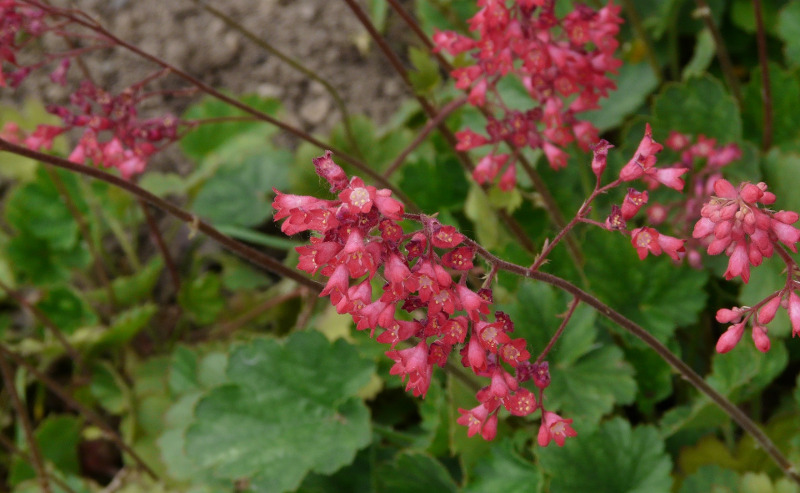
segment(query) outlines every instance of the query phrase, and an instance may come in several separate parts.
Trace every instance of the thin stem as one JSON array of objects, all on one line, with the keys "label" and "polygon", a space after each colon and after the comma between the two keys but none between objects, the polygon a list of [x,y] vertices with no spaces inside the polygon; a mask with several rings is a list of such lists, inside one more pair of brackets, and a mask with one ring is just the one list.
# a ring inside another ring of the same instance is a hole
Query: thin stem
[{"label": "thin stem", "polygon": [[146,221],[152,237],[165,262],[171,278],[174,288],[177,293],[180,289],[180,277],[175,262],[161,233],[154,217],[149,209],[148,205],[143,199],[139,199],[138,201],[144,214]]},{"label": "thin stem", "polygon": [[412,142],[403,150],[383,173],[384,177],[389,178],[403,163],[407,156],[421,144],[435,128],[439,126],[448,116],[467,102],[467,98],[463,97],[453,101],[442,107],[436,117],[429,120],[425,125],[422,130]]},{"label": "thin stem", "polygon": [[742,105],[742,95],[738,80],[735,74],[731,60],[724,41],[714,21],[710,8],[705,0],[696,0],[698,8],[694,13],[701,18],[711,34],[715,44],[717,55],[723,75],[739,107]]},{"label": "thin stem", "polygon": [[535,361],[534,365],[540,364],[555,344],[562,334],[572,316],[580,301],[576,296],[572,301],[559,327],[550,340],[547,345],[537,358]]},{"label": "thin stem", "polygon": [[360,155],[360,151],[350,123],[351,118],[343,99],[335,88],[325,79],[320,76],[314,71],[301,64],[300,62],[284,53],[263,39],[223,12],[208,4],[206,0],[192,0],[209,13],[221,20],[231,28],[237,31],[252,42],[307,77],[321,84],[333,99],[341,114],[347,139],[355,151]]},{"label": "thin stem", "polygon": [[645,48],[646,57],[657,79],[661,81],[663,77],[660,64],[655,54],[654,43],[648,32],[645,28],[632,0],[622,0],[622,4],[626,14],[636,35],[642,42]]},{"label": "thin stem", "polygon": [[698,374],[657,339],[643,328],[577,286],[557,276],[534,270],[499,259],[469,238],[466,242],[474,247],[479,254],[492,263],[497,263],[500,269],[552,285],[572,295],[577,299],[593,308],[599,313],[642,341],[653,350],[695,388],[704,394],[754,438],[786,475],[800,485],[800,475],[796,469],[774,444],[748,416],[729,400],[712,387]]},{"label": "thin stem", "polygon": [[43,312],[37,307],[33,305],[17,292],[0,280],[0,287],[8,296],[12,298],[24,309],[29,311],[44,326],[50,331],[58,342],[63,346],[65,351],[75,363],[78,369],[79,374],[85,366],[84,360],[80,354],[69,342],[64,336],[60,328]]},{"label": "thin stem", "polygon": [[[456,154],[463,166],[470,172],[475,167],[468,155],[456,148],[457,140],[455,136],[445,124],[444,119],[439,119],[437,111],[431,103],[415,92],[407,72],[402,62],[387,44],[384,38],[375,27],[369,17],[355,0],[344,0],[365,28],[384,54],[403,81],[412,91],[417,100],[430,119],[439,121],[438,128]],[[509,215],[503,211],[499,211],[498,215],[521,244],[525,248],[531,252],[535,252],[535,246],[519,224]],[[482,187],[485,191],[487,187]]]},{"label": "thin stem", "polygon": [[320,148],[331,150],[336,157],[353,166],[363,173],[390,190],[412,210],[418,210],[415,204],[400,190],[363,162],[343,151],[319,140],[302,130],[281,121],[261,111],[224,94],[190,74],[156,56],[146,52],[138,47],[119,38],[107,30],[98,22],[92,19],[84,13],[76,13],[43,5],[33,0],[22,0],[28,4],[33,5],[71,20],[106,37],[112,42],[141,57],[171,71],[173,73],[209,95],[249,114],[254,116],[260,120],[271,124]]},{"label": "thin stem", "polygon": [[[564,229],[566,223],[552,195],[540,175],[509,138],[506,143],[542,198],[542,203],[558,229]],[[454,66],[438,52],[433,52],[434,44],[410,14],[404,10],[397,0],[387,0],[394,9],[431,52],[448,74],[452,73]],[[536,248],[516,221],[502,211],[500,216],[527,250],[535,252]],[[573,237],[568,236],[566,240],[568,244],[568,250],[578,270],[583,273],[580,267],[583,263],[583,257],[579,246]],[[478,107],[483,115],[488,118],[491,116],[488,110],[484,107]],[[449,144],[455,149],[456,138],[447,138]],[[464,153],[456,152],[463,161],[470,159]],[[448,128],[447,132],[452,136]],[[471,170],[475,166],[467,168]]]},{"label": "thin stem", "polygon": [[757,31],[757,40],[759,63],[761,68],[762,88],[761,92],[763,108],[763,128],[762,149],[766,151],[771,147],[773,134],[773,112],[769,68],[766,41],[766,37],[762,13],[761,0],[753,0],[753,4]]},{"label": "thin stem", "polygon": [[30,364],[23,358],[10,350],[4,345],[0,343],[0,352],[3,358],[7,356],[14,360],[18,366],[24,367],[33,377],[40,381],[66,404],[82,415],[90,422],[107,433],[112,441],[122,450],[130,455],[148,475],[157,480],[158,476],[134,450],[124,442],[117,431],[110,426],[97,414],[91,409],[83,405],[69,394],[69,392],[48,376],[40,371]]},{"label": "thin stem", "polygon": [[41,451],[35,438],[34,432],[26,409],[17,393],[13,375],[5,356],[0,356],[0,373],[2,373],[3,382],[22,426],[27,442],[31,452],[32,462],[42,490],[48,493],[52,491]]},{"label": "thin stem", "polygon": [[54,185],[64,201],[64,203],[77,225],[82,236],[85,240],[88,248],[92,257],[92,264],[98,280],[106,291],[112,306],[116,305],[116,298],[109,278],[106,272],[99,250],[92,240],[90,229],[83,214],[77,206],[60,176],[52,168],[44,167]]},{"label": "thin stem", "polygon": [[287,277],[301,284],[318,291],[322,289],[321,285],[265,254],[231,238],[192,214],[154,195],[131,182],[92,167],[74,163],[61,158],[34,151],[11,143],[0,137],[0,149],[37,160],[46,164],[62,168],[98,179],[125,190],[148,203],[157,207],[188,224],[190,228],[204,233],[230,250],[260,266],[283,277]]}]

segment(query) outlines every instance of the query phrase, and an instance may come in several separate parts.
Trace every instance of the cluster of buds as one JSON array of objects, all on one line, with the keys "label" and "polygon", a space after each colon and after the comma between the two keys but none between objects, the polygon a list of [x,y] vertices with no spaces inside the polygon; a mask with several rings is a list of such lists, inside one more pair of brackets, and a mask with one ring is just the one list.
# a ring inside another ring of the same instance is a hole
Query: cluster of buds
[{"label": "cluster of buds", "polygon": [[[480,11],[469,20],[471,30],[477,32],[477,40],[450,31],[434,33],[435,48],[455,55],[469,53],[472,59],[452,72],[457,88],[467,91],[470,104],[486,109],[488,116],[487,137],[469,129],[457,133],[458,149],[467,150],[486,145],[493,146],[474,171],[474,179],[480,183],[493,181],[498,174],[503,173],[498,185],[507,190],[516,184],[514,158],[500,151],[501,142],[519,148],[543,149],[551,167],[558,169],[566,166],[567,155],[562,148],[576,139],[585,151],[597,140],[598,132],[592,124],[578,119],[575,114],[599,108],[598,101],[616,87],[608,75],[615,72],[622,63],[613,57],[618,45],[616,38],[622,20],[619,16],[620,7],[610,4],[597,11],[580,4],[562,18],[555,16],[555,0],[516,0],[510,6],[503,0],[479,0]],[[508,108],[500,97],[495,85],[510,74],[520,79],[533,101],[533,106],[526,110]]]},{"label": "cluster of buds", "polygon": [[[477,393],[479,405],[469,410],[462,410],[458,422],[468,427],[468,435],[478,434],[490,441],[496,435],[498,415],[501,406],[514,415],[526,416],[541,408],[543,415],[540,443],[547,444],[552,439],[561,446],[565,437],[576,434],[569,426],[571,422],[543,409],[532,392],[519,384],[532,377],[541,390],[550,383],[546,363],[532,366],[524,338],[512,339],[513,323],[508,315],[497,310],[490,321],[492,292],[485,288],[473,291],[466,282],[476,251],[461,233],[431,217],[406,215],[402,204],[391,197],[391,191],[366,185],[359,177],[348,178],[342,169],[334,163],[330,151],[313,161],[318,175],[328,182],[337,200],[285,194],[277,191],[273,204],[275,221],[285,219],[280,228],[287,236],[311,230],[310,244],[296,248],[300,256],[298,268],[313,275],[319,272],[328,280],[320,296],[328,296],[339,314],[350,314],[358,330],[369,330],[372,337],[378,329],[377,341],[391,346],[385,354],[395,362],[389,373],[407,380],[406,388],[416,396],[425,396],[430,384],[434,366],[444,367],[451,353],[460,346],[461,364],[491,382]],[[405,218],[419,220],[422,229],[406,235],[398,223]],[[404,341],[412,346],[405,349],[395,348]],[[453,274],[461,278],[454,282]]]},{"label": "cluster of buds", "polygon": [[[643,260],[648,254],[659,255],[664,252],[675,261],[679,261],[685,253],[684,240],[660,233],[656,228],[644,226],[627,231],[627,223],[648,203],[649,195],[648,190],[640,191],[629,187],[621,206],[615,204],[605,222],[605,229],[618,231],[630,236],[639,258]],[[656,154],[662,150],[664,146],[654,141],[649,123],[647,124],[644,135],[634,155],[620,171],[618,179],[595,192],[603,191],[637,179],[645,181],[651,189],[663,185],[679,191],[683,190],[684,182],[681,177],[688,169],[674,166],[663,168],[656,168]],[[605,169],[608,150],[611,146],[602,139],[594,148],[594,155],[591,168],[597,177],[598,184]]]},{"label": "cluster of buds", "polygon": [[[0,0],[0,87],[17,87],[31,72],[36,67],[32,66],[20,66],[18,59],[18,52],[27,44],[40,37],[52,28],[46,22],[46,15],[43,10],[33,7],[21,5],[15,0]],[[4,72],[4,65],[14,67],[10,72]]]},{"label": "cluster of buds", "polygon": [[785,249],[797,253],[797,243],[800,239],[800,230],[793,226],[800,216],[794,211],[771,211],[765,207],[774,203],[776,199],[764,183],[755,184],[744,182],[737,188],[725,179],[718,179],[713,186],[715,195],[702,207],[700,220],[694,226],[693,237],[707,245],[707,253],[713,256],[724,252],[730,258],[724,277],[729,280],[739,276],[746,284],[750,276],[750,266],[757,266],[777,252],[787,265],[787,280],[784,288],[766,298],[754,306],[718,310],[717,317],[719,323],[733,323],[717,342],[717,351],[721,353],[729,351],[738,343],[748,322],[752,322],[752,336],[757,349],[766,352],[770,346],[766,325],[772,321],[779,306],[787,309],[792,325],[792,335],[800,335],[800,298],[795,294],[797,266]]},{"label": "cluster of buds", "polygon": [[[703,204],[707,197],[713,194],[714,183],[722,177],[722,168],[741,157],[741,151],[736,144],[718,145],[716,140],[700,134],[695,140],[692,136],[672,131],[665,142],[666,147],[679,154],[679,161],[672,166],[688,170],[685,194],[681,199],[670,202],[663,202],[653,205],[647,209],[648,221],[654,225],[660,225],[669,218],[674,231],[683,237],[691,237],[691,229],[700,217]],[[702,267],[700,251],[703,247],[696,239],[690,238],[685,245],[688,264],[698,270]]]}]

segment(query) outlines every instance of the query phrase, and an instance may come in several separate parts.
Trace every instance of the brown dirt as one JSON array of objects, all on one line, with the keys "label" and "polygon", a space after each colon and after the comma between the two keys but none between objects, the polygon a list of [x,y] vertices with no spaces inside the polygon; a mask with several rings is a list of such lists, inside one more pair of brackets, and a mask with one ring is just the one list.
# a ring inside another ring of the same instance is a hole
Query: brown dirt
[{"label": "brown dirt", "polygon": [[[285,112],[282,118],[289,123],[311,133],[323,133],[341,118],[338,110],[323,87],[257,46],[191,0],[57,0],[54,5],[76,7],[87,11],[121,38],[188,71],[207,83],[235,94],[253,93],[282,100]],[[344,2],[313,0],[227,0],[211,4],[266,41],[316,72],[338,90],[352,114],[365,114],[379,122],[385,121],[409,94],[398,77]],[[120,48],[107,53],[96,53],[83,57],[97,84],[116,91],[154,71],[153,65]],[[62,88],[50,83],[47,71],[42,71],[24,82],[14,99],[33,95],[48,102],[62,102],[72,87]],[[186,108],[187,100],[167,98],[154,100],[150,105],[155,114],[166,109],[177,113]],[[156,82],[159,87],[183,87],[172,76]],[[402,21],[389,16],[390,32],[406,33],[399,26]],[[62,41],[50,39],[48,49],[63,49]],[[76,83],[81,75],[74,67],[69,75]],[[402,48],[402,41],[391,40],[397,46]],[[366,42],[369,49],[359,49]]]}]

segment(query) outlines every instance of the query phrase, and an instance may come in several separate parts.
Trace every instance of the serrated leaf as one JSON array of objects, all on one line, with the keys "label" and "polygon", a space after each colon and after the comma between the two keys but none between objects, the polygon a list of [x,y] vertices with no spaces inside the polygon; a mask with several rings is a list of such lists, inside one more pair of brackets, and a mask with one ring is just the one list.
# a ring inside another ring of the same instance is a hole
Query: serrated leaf
[{"label": "serrated leaf", "polygon": [[[11,192],[5,207],[5,217],[9,224],[18,231],[27,233],[46,243],[54,250],[68,250],[73,248],[78,240],[78,226],[66,205],[62,196],[44,168],[40,168],[37,172],[35,181],[23,185]],[[59,174],[65,182],[69,175]],[[76,177],[72,176],[70,181],[74,182]]]},{"label": "serrated leaf", "polygon": [[418,452],[408,451],[399,454],[391,463],[383,465],[377,469],[376,476],[378,483],[378,491],[383,491],[397,493],[415,493],[420,491],[420,485],[424,485],[425,489],[430,491],[455,493],[458,489],[453,479],[441,463],[429,455]]},{"label": "serrated leaf", "polygon": [[[800,105],[800,79],[796,73],[783,70],[780,66],[774,63],[769,63],[769,70],[772,101],[772,127],[773,131],[772,144],[776,146],[792,144],[800,137],[800,115],[794,109]],[[751,74],[750,81],[743,91],[743,101],[742,105],[745,135],[748,139],[759,143],[763,142],[763,122],[762,79],[760,67],[756,67]]]},{"label": "serrated leaf", "polygon": [[[602,280],[592,286],[598,297],[621,313],[641,325],[661,341],[668,342],[677,326],[693,324],[705,304],[706,294],[703,288],[708,278],[708,274],[682,265],[677,266],[664,256],[639,260],[629,239],[606,232],[590,231],[587,235],[587,243],[593,247],[584,251],[587,258],[586,272],[590,279]],[[632,342],[637,340],[627,337]]]},{"label": "serrated leaf", "polygon": [[584,493],[590,491],[594,493],[652,493],[669,492],[672,484],[670,475],[671,463],[669,456],[664,452],[664,444],[654,427],[642,426],[632,429],[629,423],[620,418],[615,418],[602,424],[594,434],[574,438],[562,448],[554,446],[538,449],[538,454],[542,468],[551,476],[550,491],[554,493]]},{"label": "serrated leaf", "polygon": [[[149,262],[130,276],[120,276],[114,279],[111,283],[112,289],[114,293],[116,302],[119,307],[128,307],[132,305],[143,301],[152,296],[153,290],[163,271],[164,267],[163,258],[157,254],[149,260]],[[108,303],[108,293],[106,289],[100,288],[86,295],[90,300]]]},{"label": "serrated leaf", "polygon": [[360,358],[355,348],[341,339],[332,344],[317,332],[294,333],[281,344],[276,340],[259,339],[237,348],[230,357],[227,372],[230,383],[212,390],[196,405],[194,421],[186,433],[186,448],[188,456],[198,467],[213,471],[214,477],[232,480],[249,478],[251,487],[256,491],[279,492],[296,488],[309,471],[329,474],[352,461],[356,451],[370,442],[368,410],[360,400],[352,397],[369,379],[373,371],[372,363]]},{"label": "serrated leaf", "polygon": [[723,354],[714,353],[712,364],[712,373],[706,380],[719,391],[730,398],[734,403],[738,403],[760,391],[782,372],[788,363],[788,354],[784,344],[774,344],[768,354],[760,353],[749,340],[744,339],[730,352]]},{"label": "serrated leaf", "polygon": [[97,362],[92,368],[91,381],[89,387],[91,394],[100,404],[104,409],[113,414],[120,414],[125,410],[126,404],[126,400],[125,391],[126,385],[123,379],[111,365],[106,362]]},{"label": "serrated leaf", "polygon": [[439,67],[429,52],[421,50],[412,46],[409,50],[409,57],[416,70],[408,71],[408,77],[414,89],[415,93],[423,95],[431,93],[438,87],[441,82],[441,77],[439,73]]},{"label": "serrated leaf", "polygon": [[178,295],[178,300],[181,307],[199,324],[207,324],[213,322],[217,317],[224,307],[225,303],[224,298],[220,296],[221,282],[219,276],[209,273],[205,273],[189,282],[184,282]]},{"label": "serrated leaf", "polygon": [[741,140],[742,131],[742,119],[735,101],[719,81],[709,75],[688,80],[684,82],[667,84],[653,101],[653,113],[658,122],[652,126],[694,135],[704,135],[711,138],[715,138],[724,143]]},{"label": "serrated leaf", "polygon": [[36,285],[43,285],[69,281],[72,269],[85,269],[89,265],[91,258],[88,251],[82,242],[76,242],[71,250],[63,250],[55,249],[48,243],[44,241],[24,231],[10,239],[6,247],[6,255],[14,270],[15,275]]},{"label": "serrated leaf", "polygon": [[625,118],[638,110],[658,85],[658,79],[650,65],[644,62],[634,64],[626,63],[620,69],[618,75],[612,77],[617,85],[617,90],[611,91],[608,98],[600,101],[602,109],[581,113],[577,115],[579,119],[591,122],[602,132],[618,126],[623,122]]},{"label": "serrated leaf", "polygon": [[541,471],[530,461],[523,458],[512,449],[511,442],[507,440],[501,444],[493,447],[490,455],[480,460],[474,468],[472,478],[464,490],[466,493],[503,492],[521,491],[535,493],[542,491],[543,483]]}]

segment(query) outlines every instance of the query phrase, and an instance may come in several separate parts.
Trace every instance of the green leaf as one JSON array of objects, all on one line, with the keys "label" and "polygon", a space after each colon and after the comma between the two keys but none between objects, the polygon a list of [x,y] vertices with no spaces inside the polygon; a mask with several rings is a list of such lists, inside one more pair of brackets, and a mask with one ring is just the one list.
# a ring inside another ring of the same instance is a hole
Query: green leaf
[{"label": "green leaf", "polygon": [[208,324],[214,322],[225,305],[225,299],[220,295],[221,287],[221,281],[218,275],[210,273],[205,273],[189,282],[184,282],[178,295],[178,300],[181,307],[199,324]]},{"label": "green leaf", "polygon": [[156,313],[159,307],[152,303],[147,303],[142,305],[131,308],[118,314],[114,319],[110,327],[103,334],[95,345],[95,349],[97,350],[109,347],[121,347],[133,338],[137,334],[144,329]]},{"label": "green leaf", "polygon": [[185,194],[189,185],[186,179],[176,173],[167,173],[156,171],[148,171],[143,175],[139,181],[139,185],[143,188],[157,196],[162,198],[172,194],[179,195]]},{"label": "green leaf", "polygon": [[[10,225],[18,231],[27,233],[46,243],[55,250],[68,250],[74,247],[78,239],[78,226],[66,205],[62,196],[43,167],[37,171],[35,181],[21,186],[11,193],[5,208],[5,216]],[[60,175],[66,181],[68,175]],[[75,177],[71,176],[71,182],[75,182]]]},{"label": "green leaf", "polygon": [[717,465],[707,465],[700,468],[686,479],[681,486],[680,493],[709,493],[738,492],[741,479],[737,473],[729,469],[726,469]]},{"label": "green leaf", "polygon": [[433,213],[449,209],[456,210],[461,207],[470,187],[464,172],[455,157],[449,156],[443,158],[439,157],[435,162],[424,159],[409,162],[403,166],[400,187],[425,213]]},{"label": "green leaf", "polygon": [[[198,162],[236,135],[253,130],[260,132],[266,144],[267,139],[276,133],[274,126],[265,122],[257,121],[229,121],[217,123],[207,123],[199,126],[180,140],[181,149],[191,158]],[[216,99],[209,97],[188,109],[182,117],[186,120],[198,120],[223,117],[248,116],[250,115],[225,103]],[[254,95],[242,97],[241,101],[271,116],[275,116],[280,109],[280,103],[273,99],[264,99]]]},{"label": "green leaf", "polygon": [[742,131],[742,121],[735,101],[718,80],[707,75],[680,83],[670,83],[657,95],[653,103],[653,113],[657,122],[652,125],[656,129],[667,129],[694,135],[704,135],[718,140],[723,143],[741,140]]},{"label": "green leaf", "polygon": [[[773,131],[772,144],[776,146],[791,144],[800,139],[800,114],[795,110],[800,104],[800,80],[795,72],[786,71],[776,64],[770,62],[769,69],[773,113],[772,126]],[[762,79],[760,67],[755,67],[750,77],[750,81],[743,91],[743,114],[745,137],[760,144],[763,139],[763,120]]]},{"label": "green leaf", "polygon": [[800,2],[792,1],[787,4],[780,12],[778,16],[776,30],[778,35],[784,42],[784,52],[787,63],[795,66],[800,64]]},{"label": "green leaf", "polygon": [[[155,255],[149,260],[147,264],[130,276],[120,276],[114,279],[111,283],[112,289],[114,293],[116,302],[119,307],[127,307],[143,301],[151,297],[154,289],[163,271],[164,267],[163,258],[159,255]],[[103,288],[99,288],[87,294],[90,301],[108,303],[108,291]]]},{"label": "green leaf", "polygon": [[[596,295],[603,301],[642,326],[663,342],[669,341],[677,326],[693,324],[705,305],[706,294],[703,288],[709,275],[705,272],[692,269],[684,265],[677,266],[664,256],[656,258],[649,256],[643,260],[639,259],[628,238],[602,231],[589,231],[586,243],[593,246],[585,251],[587,258],[586,274],[589,278],[603,281],[592,285]],[[627,337],[629,341],[639,346],[643,345],[632,337]]]},{"label": "green leaf", "polygon": [[672,480],[670,476],[671,464],[670,458],[664,451],[664,444],[654,427],[642,426],[632,429],[629,423],[620,418],[615,418],[605,423],[593,434],[572,439],[562,448],[551,445],[538,451],[542,468],[551,476],[550,491],[554,493],[584,493],[590,491],[594,493],[657,493],[670,491]]},{"label": "green leaf", "polygon": [[[56,469],[63,473],[76,475],[80,473],[78,461],[77,449],[81,436],[82,422],[77,416],[53,415],[44,419],[39,425],[34,434],[36,442],[44,459],[54,465]],[[11,472],[10,483],[15,484],[36,476],[32,465],[20,460],[15,462]]]},{"label": "green leaf", "polygon": [[186,433],[186,448],[189,458],[201,468],[213,471],[214,477],[233,480],[249,477],[251,487],[258,491],[280,492],[296,488],[310,470],[328,475],[352,461],[357,450],[370,443],[369,413],[361,400],[353,397],[369,379],[374,370],[371,362],[361,359],[356,349],[341,339],[332,344],[317,332],[302,332],[294,334],[282,343],[274,340],[259,339],[237,348],[230,357],[227,372],[229,384],[214,389],[196,405],[194,421]]},{"label": "green leaf", "polygon": [[428,51],[423,50],[413,47],[409,48],[409,57],[416,70],[408,71],[408,77],[413,87],[415,93],[422,95],[428,94],[434,91],[441,83],[441,77],[439,73],[439,66]]},{"label": "green leaf", "polygon": [[[785,152],[773,148],[766,156],[763,164],[764,178],[770,189],[777,196],[775,208],[796,211],[800,210],[800,196],[797,192],[800,188],[800,153],[796,152]],[[753,269],[754,274],[759,269]]]},{"label": "green leaf", "polygon": [[104,409],[113,414],[121,414],[126,408],[126,384],[124,380],[110,364],[106,362],[99,362],[92,366],[92,374],[89,389],[92,395],[100,404]]},{"label": "green leaf", "polygon": [[53,284],[70,280],[72,269],[85,269],[89,265],[91,258],[83,243],[76,242],[72,249],[66,250],[55,249],[48,243],[27,232],[23,231],[9,241],[6,250],[7,257],[14,269],[15,274],[32,283],[38,285]]},{"label": "green leaf", "polygon": [[486,194],[477,183],[472,182],[469,186],[469,190],[464,207],[464,214],[474,223],[477,240],[484,248],[490,250],[498,246],[501,240],[499,223]]},{"label": "green leaf", "polygon": [[45,298],[36,305],[60,330],[68,334],[72,333],[79,327],[97,323],[97,316],[88,305],[72,290],[64,286],[60,286],[49,290]]},{"label": "green leaf", "polygon": [[617,85],[617,90],[611,91],[609,97],[600,102],[602,109],[579,114],[578,118],[592,123],[602,132],[619,126],[625,118],[638,110],[658,85],[658,79],[654,73],[652,67],[647,63],[641,62],[636,64],[625,63],[620,69],[618,75],[612,77]]},{"label": "green leaf", "polygon": [[514,451],[509,440],[505,440],[502,444],[494,446],[491,451],[491,455],[480,460],[474,468],[472,478],[464,489],[465,493],[523,491],[533,493],[542,491],[543,483],[541,471],[530,461],[525,459]]},{"label": "green leaf", "polygon": [[[601,345],[597,343],[596,313],[587,306],[579,306],[547,359],[550,364],[551,384],[548,390],[548,408],[561,411],[566,417],[574,418],[579,431],[592,429],[606,413],[611,411],[615,404],[627,404],[633,401],[636,391],[632,368],[624,361],[622,351],[614,345]],[[525,283],[519,289],[512,304],[497,304],[499,309],[509,314],[515,323],[514,337],[524,337],[528,343],[527,348],[534,356],[544,348],[562,321],[557,315],[566,311],[568,304],[568,297],[551,287],[540,283]]]},{"label": "green leaf", "polygon": [[443,465],[433,457],[419,452],[408,451],[398,454],[391,463],[383,465],[376,470],[376,477],[378,481],[377,490],[395,493],[415,493],[419,491],[422,484],[426,490],[438,492],[450,492],[455,493],[458,489],[456,484]]},{"label": "green leaf", "polygon": [[[731,19],[736,26],[749,33],[755,34],[757,30],[755,21],[753,1],[747,0],[733,0],[730,10]],[[761,3],[762,16],[765,29],[771,35],[780,34],[780,25],[779,10],[782,4],[786,3],[786,0],[771,0],[773,1]]]},{"label": "green leaf", "polygon": [[698,35],[696,41],[695,49],[691,60],[687,63],[682,72],[682,79],[685,80],[701,76],[706,72],[714,57],[715,53],[715,47],[713,39],[709,29],[705,27]]},{"label": "green leaf", "polygon": [[707,379],[708,383],[736,403],[740,402],[758,393],[776,378],[786,367],[788,363],[788,354],[784,344],[774,344],[767,355],[762,354],[753,346],[752,341],[744,339],[730,352],[723,354],[714,353],[711,374]]}]

